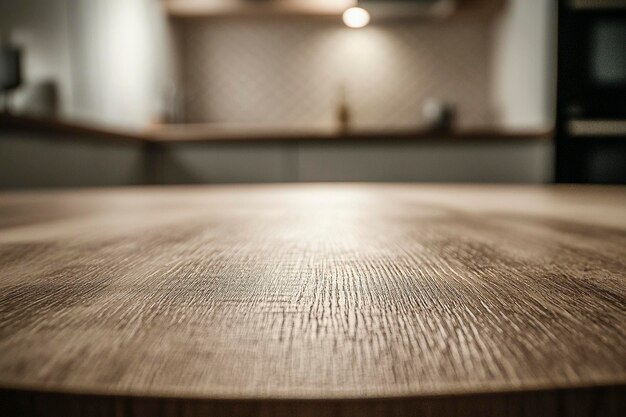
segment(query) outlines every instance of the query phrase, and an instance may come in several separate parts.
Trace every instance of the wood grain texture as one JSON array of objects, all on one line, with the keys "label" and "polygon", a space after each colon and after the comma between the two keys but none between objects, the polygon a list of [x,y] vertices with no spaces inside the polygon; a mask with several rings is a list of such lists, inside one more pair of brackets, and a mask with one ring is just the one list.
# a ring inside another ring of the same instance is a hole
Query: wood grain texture
[{"label": "wood grain texture", "polygon": [[625,187],[388,185],[277,185],[192,187],[1,194],[0,201],[0,413],[7,415],[44,415],[54,409],[61,415],[154,415],[140,409],[161,404],[162,415],[417,415],[619,415],[624,411],[626,364],[626,193]]}]

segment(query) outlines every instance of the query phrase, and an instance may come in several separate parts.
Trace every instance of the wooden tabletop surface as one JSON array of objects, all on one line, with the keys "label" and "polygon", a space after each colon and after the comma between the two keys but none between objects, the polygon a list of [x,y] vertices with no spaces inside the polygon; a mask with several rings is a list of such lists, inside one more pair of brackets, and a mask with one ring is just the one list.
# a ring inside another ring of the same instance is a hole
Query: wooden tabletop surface
[{"label": "wooden tabletop surface", "polygon": [[312,184],[305,185],[224,186],[0,193],[0,415],[44,415],[54,409],[63,415],[149,415],[157,408],[166,416],[229,415],[421,415],[547,415],[619,415],[624,412],[626,376],[626,187]]}]

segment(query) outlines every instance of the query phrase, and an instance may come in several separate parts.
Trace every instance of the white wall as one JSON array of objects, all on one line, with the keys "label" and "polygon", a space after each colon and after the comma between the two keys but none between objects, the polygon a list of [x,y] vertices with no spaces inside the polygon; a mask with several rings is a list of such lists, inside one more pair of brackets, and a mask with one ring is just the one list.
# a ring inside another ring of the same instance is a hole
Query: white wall
[{"label": "white wall", "polygon": [[502,123],[512,128],[549,128],[553,125],[555,92],[556,32],[556,0],[508,0],[503,16],[496,26],[494,57],[494,100],[499,110],[499,118]]},{"label": "white wall", "polygon": [[9,31],[16,42],[26,48],[25,67],[26,83],[30,84],[45,79],[55,79],[61,94],[61,114],[73,117],[120,125],[143,127],[159,114],[161,105],[161,92],[166,81],[171,75],[167,57],[167,24],[159,2],[154,0],[0,0],[0,31]]},{"label": "white wall", "polygon": [[24,82],[26,87],[17,93],[14,100],[16,104],[23,102],[28,93],[28,87],[47,80],[52,80],[57,84],[61,108],[67,112],[71,112],[73,108],[73,93],[71,60],[68,42],[68,13],[66,0],[0,0],[0,32],[10,34],[13,42],[25,48],[24,65]]},{"label": "white wall", "polygon": [[164,81],[168,76],[166,25],[159,2],[152,0],[74,0],[70,11],[72,20],[71,47],[74,59],[73,68],[75,75],[75,114],[83,118],[94,119],[107,123],[142,127],[160,112],[160,97]]}]

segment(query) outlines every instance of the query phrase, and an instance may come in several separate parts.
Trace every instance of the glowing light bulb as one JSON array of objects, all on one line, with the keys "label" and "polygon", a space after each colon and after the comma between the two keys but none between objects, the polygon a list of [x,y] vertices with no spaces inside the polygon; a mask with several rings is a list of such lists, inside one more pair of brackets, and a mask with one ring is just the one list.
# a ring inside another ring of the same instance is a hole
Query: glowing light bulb
[{"label": "glowing light bulb", "polygon": [[343,21],[345,25],[351,28],[361,28],[367,25],[370,21],[370,16],[368,11],[362,8],[358,7],[351,7],[346,10],[343,14]]}]

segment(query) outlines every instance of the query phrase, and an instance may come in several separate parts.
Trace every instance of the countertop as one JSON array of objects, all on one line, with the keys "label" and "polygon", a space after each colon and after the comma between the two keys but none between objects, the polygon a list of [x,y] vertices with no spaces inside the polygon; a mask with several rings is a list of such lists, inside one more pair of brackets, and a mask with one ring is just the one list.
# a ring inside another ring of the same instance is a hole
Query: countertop
[{"label": "countertop", "polygon": [[0,193],[0,415],[128,416],[151,415],[394,416],[551,416],[624,415],[626,376],[626,188],[591,186],[355,185],[291,185],[167,187]]},{"label": "countertop", "polygon": [[162,144],[215,142],[310,141],[402,141],[443,140],[458,141],[549,140],[552,136],[551,130],[520,130],[497,127],[440,131],[420,127],[400,129],[387,128],[371,129],[362,128],[343,132],[331,127],[245,124],[212,124],[208,123],[184,124],[155,124],[148,127],[125,128],[98,123],[59,118],[45,118],[21,115],[0,114],[0,128],[4,127],[67,134],[78,134],[112,140],[130,141],[154,144]]}]

